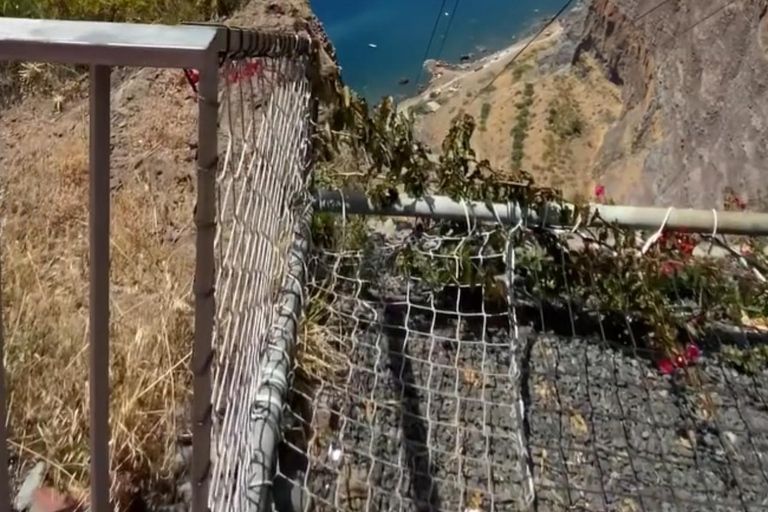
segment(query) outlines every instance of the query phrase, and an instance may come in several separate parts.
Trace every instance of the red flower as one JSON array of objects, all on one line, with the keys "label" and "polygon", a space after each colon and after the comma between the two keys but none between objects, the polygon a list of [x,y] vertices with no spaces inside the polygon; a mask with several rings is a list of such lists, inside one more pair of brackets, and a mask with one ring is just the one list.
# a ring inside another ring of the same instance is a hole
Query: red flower
[{"label": "red flower", "polygon": [[596,185],[594,189],[594,193],[596,198],[601,199],[603,199],[605,195],[605,187],[602,185]]},{"label": "red flower", "polygon": [[669,375],[673,373],[675,369],[673,362],[669,359],[663,359],[658,361],[659,371],[665,375]]},{"label": "red flower", "polygon": [[699,347],[693,343],[686,344],[685,356],[688,361],[692,362],[698,359],[701,355],[701,351]]},{"label": "red flower", "polygon": [[189,80],[189,83],[193,85],[194,87],[200,80],[200,73],[198,70],[194,69],[185,69],[183,74],[187,75],[187,80]]},{"label": "red flower", "polygon": [[682,254],[687,257],[687,256],[691,256],[695,248],[694,244],[692,242],[688,241],[683,241],[679,243],[679,248]]},{"label": "red flower", "polygon": [[674,373],[675,369],[684,368],[698,359],[701,355],[701,351],[699,347],[693,343],[688,343],[685,348],[685,353],[676,355],[674,358],[666,358],[662,359],[657,362],[659,370],[662,374],[667,375]]},{"label": "red flower", "polygon": [[235,69],[236,70],[231,70],[227,75],[227,81],[229,84],[233,84],[239,82],[241,78],[239,77],[241,76],[239,71]]}]

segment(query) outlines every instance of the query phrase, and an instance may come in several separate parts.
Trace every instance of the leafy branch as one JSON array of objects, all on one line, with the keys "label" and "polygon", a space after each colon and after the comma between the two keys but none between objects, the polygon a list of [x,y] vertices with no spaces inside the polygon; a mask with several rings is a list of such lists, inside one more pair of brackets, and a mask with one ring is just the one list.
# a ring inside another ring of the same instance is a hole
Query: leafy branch
[{"label": "leafy branch", "polygon": [[[598,312],[602,318],[640,330],[644,345],[679,365],[684,364],[689,345],[700,339],[711,322],[741,323],[747,314],[763,319],[768,317],[768,287],[732,260],[693,255],[702,238],[684,233],[665,233],[647,253],[639,251],[643,234],[613,226],[600,226],[583,235],[582,246],[572,246],[561,237],[544,230],[524,230],[524,240],[514,239],[517,262],[515,285],[531,298],[554,305],[568,303],[575,311]],[[516,201],[523,208],[537,208],[546,203],[562,203],[562,195],[555,189],[537,186],[532,175],[519,169],[506,173],[493,169],[487,160],[478,158],[470,143],[477,125],[472,117],[463,113],[455,117],[436,157],[414,135],[412,115],[397,111],[389,98],[373,109],[346,89],[323,132],[321,180],[325,185],[358,188],[380,205],[391,205],[402,192],[418,198],[433,190],[457,200],[496,202]],[[493,295],[507,295],[500,287],[505,269],[503,256],[510,240],[507,232],[500,228],[480,234],[459,235],[467,227],[441,222],[431,224],[398,249],[394,263],[399,272],[438,290],[453,286],[480,286]],[[334,236],[332,219],[324,219],[320,233],[328,244],[341,244],[347,250],[371,249],[364,223],[354,226],[354,232]],[[753,264],[766,266],[764,249],[757,240],[749,240]],[[350,161],[355,171],[344,176],[333,168],[342,160]],[[424,242],[440,240],[438,248],[426,249]],[[604,200],[602,189],[596,199]]]}]

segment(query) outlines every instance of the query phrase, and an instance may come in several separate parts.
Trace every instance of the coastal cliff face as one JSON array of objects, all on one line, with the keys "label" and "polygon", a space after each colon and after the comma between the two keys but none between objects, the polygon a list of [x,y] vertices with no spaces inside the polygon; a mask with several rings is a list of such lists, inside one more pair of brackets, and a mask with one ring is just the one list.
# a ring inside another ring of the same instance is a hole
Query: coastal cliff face
[{"label": "coastal cliff face", "polygon": [[605,136],[594,169],[594,179],[603,181],[613,196],[629,203],[705,207],[721,207],[724,189],[730,188],[753,204],[763,201],[768,187],[768,49],[768,0],[723,0],[708,2],[697,0],[671,0],[641,18],[637,18],[660,4],[659,0],[592,0],[581,17],[580,35],[574,54],[574,62],[585,52],[592,53],[602,64],[607,77],[622,88],[623,113]]}]

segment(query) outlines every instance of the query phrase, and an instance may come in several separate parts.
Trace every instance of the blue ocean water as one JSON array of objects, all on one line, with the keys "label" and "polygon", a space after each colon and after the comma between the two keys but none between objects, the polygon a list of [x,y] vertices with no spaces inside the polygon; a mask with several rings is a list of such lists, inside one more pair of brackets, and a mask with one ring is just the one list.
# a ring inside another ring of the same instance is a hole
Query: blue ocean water
[{"label": "blue ocean water", "polygon": [[[473,53],[477,55],[482,48],[492,52],[507,46],[542,19],[552,17],[562,6],[562,0],[310,0],[313,9],[323,23],[337,51],[345,83],[371,101],[377,101],[384,95],[402,97],[412,94],[417,88],[415,82],[423,62],[435,21],[439,15],[439,22],[431,48],[427,57],[456,62],[465,54]],[[399,85],[400,80],[409,79],[409,85]],[[429,78],[422,71],[420,83]],[[452,23],[450,14],[456,8]]]}]

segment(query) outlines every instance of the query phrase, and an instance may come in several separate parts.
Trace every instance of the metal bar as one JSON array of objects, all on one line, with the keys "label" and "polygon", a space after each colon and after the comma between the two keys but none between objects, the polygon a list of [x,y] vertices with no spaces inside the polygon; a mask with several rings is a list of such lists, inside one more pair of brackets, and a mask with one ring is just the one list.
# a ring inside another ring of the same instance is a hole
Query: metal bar
[{"label": "metal bar", "polygon": [[109,442],[110,438],[109,421],[109,337],[110,209],[110,68],[105,66],[92,66],[90,72],[90,153],[89,157],[90,177],[90,201],[89,214],[90,236],[89,244],[90,256],[90,371],[89,386],[90,390],[91,510],[95,512],[106,512],[110,510]]},{"label": "metal bar", "polygon": [[[6,404],[7,402],[5,368],[5,349],[4,326],[2,300],[0,300],[0,512],[11,512],[12,509],[11,505],[10,482],[8,462],[8,453],[7,410]],[[2,258],[0,255],[0,299],[3,295],[2,278]],[[1,169],[0,174],[5,175]]]},{"label": "metal bar", "polygon": [[340,191],[321,190],[316,193],[314,205],[316,210],[341,213],[368,215],[379,215],[399,217],[438,218],[445,220],[464,221],[468,216],[477,220],[494,221],[500,220],[505,223],[517,223],[522,217],[523,213],[517,205],[513,204],[496,205],[495,213],[487,204],[479,202],[469,202],[462,204],[444,196],[433,196],[417,199],[401,195],[398,202],[390,206],[384,207],[376,207],[364,194],[356,193],[347,193]]},{"label": "metal bar", "polygon": [[309,251],[309,226],[312,213],[309,209],[297,225],[289,261],[289,269],[283,285],[279,307],[279,315],[270,333],[266,356],[262,363],[262,378],[253,406],[254,427],[257,449],[251,462],[249,484],[247,491],[248,504],[253,512],[260,512],[270,509],[270,493],[274,471],[275,458],[281,437],[283,403],[289,390],[290,358],[295,346],[302,311],[306,273],[306,263]]},{"label": "metal bar", "polygon": [[[7,427],[6,388],[4,359],[4,326],[2,312],[2,305],[0,301],[0,512],[11,512],[11,501],[8,462],[7,435]],[[2,261],[0,258],[0,297],[2,297],[2,284],[1,271]]]},{"label": "metal bar", "polygon": [[209,51],[205,67],[201,68],[199,91],[199,114],[197,170],[197,202],[195,210],[196,240],[196,261],[194,291],[195,297],[195,336],[192,360],[193,386],[192,420],[193,450],[191,474],[192,491],[192,512],[203,512],[208,510],[211,438],[211,398],[212,390],[211,367],[213,357],[212,342],[215,310],[214,293],[215,266],[214,253],[214,244],[216,225],[216,174],[218,167],[218,66],[217,52]]},{"label": "metal bar", "polygon": [[664,223],[666,229],[673,230],[685,229],[692,232],[707,233],[711,234],[716,229],[718,233],[757,236],[763,236],[768,235],[768,214],[755,212],[742,212],[667,208],[659,207],[645,207],[602,205],[593,205],[593,209],[597,212],[601,221],[609,224],[614,223],[619,225],[637,229],[656,230]]},{"label": "metal bar", "polygon": [[[475,201],[459,202],[445,196],[426,196],[419,199],[401,195],[395,204],[385,207],[376,207],[364,194],[322,190],[315,195],[315,208],[319,211],[368,215],[380,215],[402,217],[436,218],[445,220],[460,221],[470,218],[481,221],[515,224],[523,220],[529,225],[557,226],[562,209],[572,210],[574,206],[566,204],[562,206],[552,203],[546,204],[540,211],[528,210],[515,203],[499,203],[491,204]],[[590,225],[615,224],[632,229],[655,230],[663,226],[671,231],[684,229],[693,232],[748,235],[755,236],[768,236],[768,214],[749,212],[727,212],[723,211],[605,205],[592,205],[589,219]]]},{"label": "metal bar", "polygon": [[234,54],[244,57],[295,57],[311,55],[313,44],[309,38],[288,34],[227,27],[215,24],[188,24],[179,26],[79,21],[12,18],[0,18],[0,60],[48,62],[52,63],[171,68],[198,68],[203,66],[208,50],[214,48],[222,54]]},{"label": "metal bar", "polygon": [[194,26],[176,26],[82,21],[40,20],[13,18],[0,18],[0,60],[28,61],[117,66],[180,68],[197,68],[201,66],[207,52],[214,44],[217,37],[217,29],[212,27]]}]

